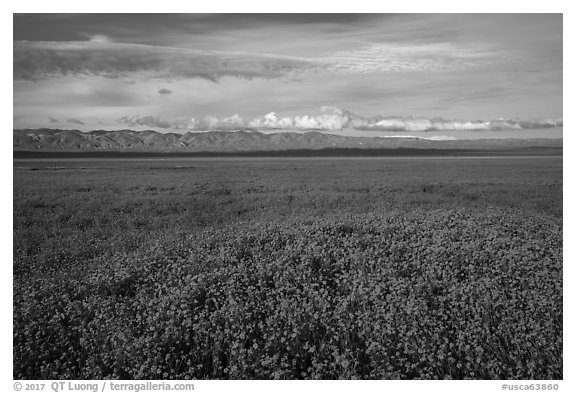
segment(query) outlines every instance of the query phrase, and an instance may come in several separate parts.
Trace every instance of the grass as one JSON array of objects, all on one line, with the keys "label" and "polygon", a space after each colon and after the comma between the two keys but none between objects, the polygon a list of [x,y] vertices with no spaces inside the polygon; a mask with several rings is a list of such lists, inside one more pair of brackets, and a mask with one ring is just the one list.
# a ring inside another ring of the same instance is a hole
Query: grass
[{"label": "grass", "polygon": [[562,379],[562,159],[505,159],[466,159],[170,160],[21,161],[14,165],[14,378],[49,379],[149,378],[180,379],[216,378],[313,379],[353,378]]}]

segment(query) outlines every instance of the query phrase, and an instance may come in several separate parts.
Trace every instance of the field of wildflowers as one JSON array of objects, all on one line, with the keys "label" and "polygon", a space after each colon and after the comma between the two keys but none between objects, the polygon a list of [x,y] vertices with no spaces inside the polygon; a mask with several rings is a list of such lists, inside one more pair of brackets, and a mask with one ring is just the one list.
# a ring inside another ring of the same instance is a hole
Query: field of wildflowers
[{"label": "field of wildflowers", "polygon": [[14,379],[562,379],[562,159],[477,160],[435,160],[205,161],[178,163],[91,164],[83,167],[28,165],[14,169]]}]

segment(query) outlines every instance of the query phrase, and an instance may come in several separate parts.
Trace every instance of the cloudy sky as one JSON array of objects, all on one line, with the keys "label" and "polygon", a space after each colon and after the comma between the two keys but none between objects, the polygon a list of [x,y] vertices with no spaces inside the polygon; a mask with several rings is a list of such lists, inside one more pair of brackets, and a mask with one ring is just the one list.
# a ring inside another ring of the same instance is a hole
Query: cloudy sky
[{"label": "cloudy sky", "polygon": [[293,130],[314,129],[363,135],[399,129],[406,132],[449,129],[499,131],[502,135],[561,136],[557,128],[545,128],[562,120],[562,14],[144,14],[14,14],[14,128],[155,129],[161,132],[250,127],[263,130],[282,129]]}]

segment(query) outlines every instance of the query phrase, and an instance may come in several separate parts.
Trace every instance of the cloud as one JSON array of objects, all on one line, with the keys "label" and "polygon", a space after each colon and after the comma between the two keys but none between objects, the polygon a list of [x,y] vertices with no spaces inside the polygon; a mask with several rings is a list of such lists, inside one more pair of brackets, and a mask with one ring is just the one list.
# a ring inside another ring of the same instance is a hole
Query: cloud
[{"label": "cloud", "polygon": [[479,45],[473,47],[444,42],[444,43],[410,44],[396,44],[382,43],[369,45],[350,50],[338,52],[324,60],[330,63],[328,70],[335,73],[346,74],[359,74],[393,72],[438,72],[457,71],[488,64],[492,61],[502,58],[502,53]]},{"label": "cloud", "polygon": [[274,111],[262,117],[253,120],[248,124],[252,127],[259,129],[308,129],[331,130],[340,130],[344,128],[349,124],[350,120],[346,112],[336,108],[322,107],[324,114],[317,116],[306,115],[291,117],[284,117],[280,118]]},{"label": "cloud", "polygon": [[171,94],[172,92],[173,91],[166,88],[160,88],[158,91],[159,94],[164,95]]},{"label": "cloud", "polygon": [[232,32],[231,36],[241,36],[244,31],[261,31],[270,27],[285,26],[285,30],[300,31],[308,27],[317,27],[313,30],[317,35],[335,25],[349,29],[357,29],[362,26],[363,22],[372,20],[376,22],[391,17],[387,14],[316,13],[311,14],[293,13],[281,13],[263,14],[257,13],[213,14],[185,13],[179,14],[108,14],[91,13],[87,14],[14,14],[14,39],[31,39],[42,40],[67,37],[77,37],[80,31],[98,32],[118,37],[118,41],[133,42],[135,39],[161,41],[173,40],[174,35],[183,32],[190,36],[204,38],[211,35]]},{"label": "cloud", "polygon": [[300,71],[318,66],[317,62],[300,58],[237,52],[224,52],[153,46],[149,45],[86,41],[78,42],[47,42],[15,41],[14,46],[13,74],[15,80],[37,80],[62,75],[95,75],[113,78],[126,77],[132,74],[145,73],[147,77],[154,77],[167,79],[176,78],[200,78],[215,82],[226,76],[249,79],[256,78],[277,78],[289,76],[296,71]]},{"label": "cloud", "polygon": [[456,71],[488,64],[504,58],[500,53],[477,44],[473,47],[450,43],[407,44],[377,44],[361,45],[354,49],[338,52],[322,58],[311,58],[242,52],[198,50],[138,44],[114,43],[105,35],[92,35],[89,41],[61,42],[15,41],[13,67],[15,80],[38,80],[60,75],[96,75],[114,78],[125,77],[135,73],[146,73],[147,77],[169,78],[200,78],[215,82],[226,76],[246,79],[261,78],[296,78],[308,72],[339,74],[360,74],[402,72],[437,72]]},{"label": "cloud", "polygon": [[133,116],[125,116],[117,120],[117,123],[127,125],[131,127],[143,127],[167,129],[196,131],[205,130],[235,130],[248,128],[248,123],[238,114],[219,119],[213,116],[208,116],[202,119],[187,118],[163,119],[157,116],[141,116],[137,115]]},{"label": "cloud", "polygon": [[279,118],[277,114],[273,112],[259,119],[253,120],[250,125],[257,128],[317,129],[324,130],[341,130],[345,128],[351,128],[359,130],[390,131],[427,131],[472,130],[488,130],[493,131],[559,127],[563,126],[563,119],[542,119],[526,121],[519,120],[503,119],[484,121],[449,120],[440,118],[406,117],[399,116],[393,117],[378,116],[374,117],[363,117],[339,108],[324,106],[322,110],[323,114],[318,116],[298,116],[291,118]]},{"label": "cloud", "polygon": [[141,116],[133,116],[129,117],[125,116],[117,120],[117,123],[124,124],[134,127],[135,126],[140,126],[165,129],[172,128],[178,128],[178,124],[170,121],[160,119],[159,117],[149,116],[139,117]]},{"label": "cloud", "polygon": [[516,121],[523,129],[546,128],[550,128],[563,127],[563,118],[546,118],[542,119],[527,121]]},{"label": "cloud", "polygon": [[208,116],[202,119],[196,119],[192,117],[188,118],[163,119],[157,116],[125,116],[115,121],[120,124],[125,124],[132,127],[146,127],[166,129],[195,131],[212,130],[228,130],[228,131],[248,128],[249,124],[238,114],[219,119],[213,116]]},{"label": "cloud", "polygon": [[58,123],[59,121],[58,119],[51,117],[47,118],[49,119],[50,123]]},{"label": "cloud", "polygon": [[441,118],[435,118],[431,119],[427,118],[403,117],[378,117],[369,119],[362,118],[354,120],[350,123],[351,127],[358,130],[377,131],[447,131],[454,130],[487,131],[514,130],[542,128],[562,127],[563,123],[562,119],[548,119],[525,121],[506,119],[491,120],[487,121],[477,120],[473,121],[455,120],[448,120]]},{"label": "cloud", "polygon": [[111,42],[111,40],[108,36],[99,34],[95,35],[90,36],[90,40],[91,42],[102,43],[107,43]]},{"label": "cloud", "polygon": [[69,118],[71,119],[66,120],[66,122],[80,125],[84,125],[86,124],[82,121],[78,119],[73,118]]},{"label": "cloud", "polygon": [[478,120],[473,121],[457,120],[449,120],[441,118],[405,117],[363,117],[342,109],[328,106],[324,106],[320,115],[279,116],[276,112],[271,112],[263,116],[247,120],[238,114],[222,118],[208,116],[202,119],[188,118],[180,118],[168,120],[152,116],[139,116],[123,117],[116,122],[133,126],[140,126],[156,128],[193,131],[254,129],[261,130],[308,130],[339,131],[347,128],[365,131],[378,131],[413,132],[465,130],[481,131],[516,130],[526,129],[563,127],[563,119],[544,119],[527,121],[502,119],[486,121]]}]

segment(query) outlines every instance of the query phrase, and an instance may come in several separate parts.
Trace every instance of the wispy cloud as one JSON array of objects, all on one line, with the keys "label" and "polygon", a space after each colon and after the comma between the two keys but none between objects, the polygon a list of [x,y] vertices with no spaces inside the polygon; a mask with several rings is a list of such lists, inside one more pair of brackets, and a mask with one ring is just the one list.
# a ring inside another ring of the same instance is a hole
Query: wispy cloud
[{"label": "wispy cloud", "polygon": [[156,116],[142,116],[144,117],[136,116],[132,116],[130,117],[126,116],[117,120],[117,123],[121,124],[125,124],[132,127],[136,126],[140,126],[165,129],[172,128],[178,129],[181,128],[181,124],[176,121],[170,121],[164,120]]},{"label": "wispy cloud", "polygon": [[396,44],[381,43],[364,46],[356,49],[339,52],[323,60],[331,64],[329,70],[336,73],[372,73],[395,72],[437,72],[456,71],[487,64],[499,57],[500,53],[489,48],[477,46],[473,47],[448,43],[408,44]]},{"label": "wispy cloud", "polygon": [[58,123],[59,121],[59,120],[53,117],[49,117],[48,120],[49,118],[50,123]]},{"label": "wispy cloud", "polygon": [[356,49],[339,52],[323,58],[284,56],[241,52],[197,50],[137,44],[112,43],[107,36],[95,35],[90,37],[90,41],[68,42],[43,42],[15,41],[14,46],[14,79],[19,80],[34,80],[60,75],[96,75],[110,77],[127,77],[131,74],[144,72],[149,77],[168,78],[201,78],[216,82],[221,78],[227,76],[247,79],[293,77],[312,72],[335,74],[355,74],[405,72],[434,72],[455,71],[486,64],[498,57],[498,53],[489,49],[473,48],[448,43],[426,44],[381,44],[361,45]]},{"label": "wispy cloud", "polygon": [[158,91],[159,94],[163,95],[167,95],[172,93],[172,90],[165,88],[160,88]]},{"label": "wispy cloud", "polygon": [[145,45],[87,41],[79,42],[40,42],[18,41],[14,43],[14,80],[31,80],[42,79],[60,75],[96,75],[114,78],[123,77],[136,73],[147,73],[147,77],[169,78],[201,78],[216,82],[222,77],[229,76],[248,79],[257,78],[274,78],[289,76],[291,72],[314,67],[314,63],[305,59],[289,57],[231,52],[206,51]]},{"label": "wispy cloud", "polygon": [[483,121],[448,120],[441,118],[435,118],[431,119],[427,118],[405,117],[378,117],[370,119],[351,120],[352,128],[359,130],[376,131],[437,131],[460,130],[483,131],[518,130],[525,129],[563,127],[563,119],[545,119],[526,121],[511,119],[503,119]]}]

